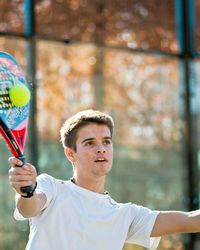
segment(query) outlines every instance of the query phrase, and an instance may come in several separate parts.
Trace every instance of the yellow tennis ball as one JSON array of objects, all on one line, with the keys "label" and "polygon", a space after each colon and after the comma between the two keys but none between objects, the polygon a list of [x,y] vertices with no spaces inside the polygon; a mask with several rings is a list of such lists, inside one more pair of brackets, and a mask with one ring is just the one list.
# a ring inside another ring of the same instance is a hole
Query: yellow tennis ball
[{"label": "yellow tennis ball", "polygon": [[10,101],[11,99],[12,105],[22,107],[20,106],[25,106],[30,100],[30,90],[23,84],[15,84],[14,87],[13,85],[9,91]]}]

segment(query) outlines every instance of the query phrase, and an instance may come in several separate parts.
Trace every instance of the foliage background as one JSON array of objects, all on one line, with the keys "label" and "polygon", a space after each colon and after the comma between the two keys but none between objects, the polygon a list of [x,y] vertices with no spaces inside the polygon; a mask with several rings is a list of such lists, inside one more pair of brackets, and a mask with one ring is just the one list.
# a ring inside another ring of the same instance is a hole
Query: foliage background
[{"label": "foliage background", "polygon": [[[108,176],[107,189],[112,196],[119,202],[132,202],[160,210],[176,209],[187,210],[186,194],[187,186],[187,176],[185,156],[185,139],[183,81],[182,76],[183,72],[181,59],[177,56],[180,50],[177,38],[177,32],[174,0],[135,0],[111,1],[99,0],[69,0],[65,1],[35,0],[35,39],[29,40],[23,39],[24,27],[24,0],[0,1],[0,31],[17,35],[0,37],[0,48],[14,55],[26,72],[26,64],[27,48],[31,42],[36,46],[36,82],[32,82],[28,73],[27,78],[31,88],[36,92],[36,108],[35,112],[37,128],[37,135],[29,131],[27,157],[31,147],[36,148],[38,153],[38,173],[46,172],[58,178],[69,178],[72,173],[71,167],[65,158],[59,140],[59,129],[65,119],[79,110],[91,108],[104,110],[113,116],[116,124],[114,141],[115,157],[112,173]],[[7,177],[7,159],[9,154],[5,145],[0,140],[0,160],[2,164],[0,171],[0,249],[11,250],[14,244],[16,250],[24,249],[28,235],[28,226],[26,222],[15,222],[11,215],[14,209],[14,194],[9,185]],[[189,237],[176,235],[163,238],[158,250],[184,250]],[[123,250],[140,250],[145,248],[126,244]],[[194,103],[199,107],[198,97],[194,96]],[[194,66],[194,73],[198,67],[198,61]],[[200,8],[199,1],[195,1],[196,7]],[[198,42],[199,36],[197,31],[196,36]]]}]

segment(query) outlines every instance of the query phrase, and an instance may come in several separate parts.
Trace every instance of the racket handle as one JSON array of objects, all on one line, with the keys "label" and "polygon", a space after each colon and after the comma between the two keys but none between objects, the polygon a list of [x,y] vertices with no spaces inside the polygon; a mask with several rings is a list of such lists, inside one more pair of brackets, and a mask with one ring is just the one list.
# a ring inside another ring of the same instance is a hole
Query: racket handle
[{"label": "racket handle", "polygon": [[25,163],[25,156],[23,155],[16,157],[24,163],[22,165],[26,164]]},{"label": "racket handle", "polygon": [[[20,188],[21,192],[27,194],[26,198],[27,197],[31,197],[33,195],[34,189],[32,185],[28,185],[30,186],[25,186]],[[23,155],[19,156],[18,155],[18,159],[22,161],[24,166],[25,162],[25,156]]]},{"label": "racket handle", "polygon": [[33,193],[33,186],[31,185],[27,186],[25,186],[20,188],[20,189],[22,193],[26,193],[27,195],[27,197],[31,197]]}]

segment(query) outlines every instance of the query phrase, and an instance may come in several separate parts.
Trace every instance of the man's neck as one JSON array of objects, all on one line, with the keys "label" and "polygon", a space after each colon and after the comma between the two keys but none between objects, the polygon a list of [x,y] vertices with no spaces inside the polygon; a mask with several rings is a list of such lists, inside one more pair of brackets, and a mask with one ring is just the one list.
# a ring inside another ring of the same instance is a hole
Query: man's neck
[{"label": "man's neck", "polygon": [[90,191],[102,194],[105,193],[104,187],[105,183],[105,177],[101,177],[94,180],[92,180],[80,178],[78,176],[74,175],[72,179],[71,177],[71,181],[75,184],[83,188],[90,190]]}]

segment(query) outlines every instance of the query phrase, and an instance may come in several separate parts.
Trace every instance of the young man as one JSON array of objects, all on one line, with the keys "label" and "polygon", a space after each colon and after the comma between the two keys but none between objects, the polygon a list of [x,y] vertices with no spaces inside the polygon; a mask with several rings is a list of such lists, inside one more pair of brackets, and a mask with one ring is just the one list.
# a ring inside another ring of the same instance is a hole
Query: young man
[{"label": "young man", "polygon": [[[72,163],[74,174],[72,180],[64,181],[57,180],[46,174],[37,175],[35,168],[30,164],[26,164],[21,167],[15,167],[23,163],[19,160],[13,157],[9,159],[10,166],[9,175],[11,185],[16,192],[16,203],[15,218],[20,219],[29,218],[30,222],[30,235],[26,250],[82,250],[121,250],[125,242],[138,244],[150,249],[156,249],[160,240],[160,236],[169,234],[185,232],[200,232],[200,211],[187,212],[173,211],[166,211],[162,212],[149,210],[149,209],[130,203],[123,204],[115,202],[109,195],[104,192],[104,188],[106,176],[112,168],[113,152],[112,138],[114,125],[112,118],[108,115],[99,111],[87,110],[78,113],[74,116],[67,120],[61,129],[61,139],[66,157]],[[31,197],[24,197],[24,194],[20,192],[20,187],[29,185],[36,186],[37,182],[37,187]]]}]

